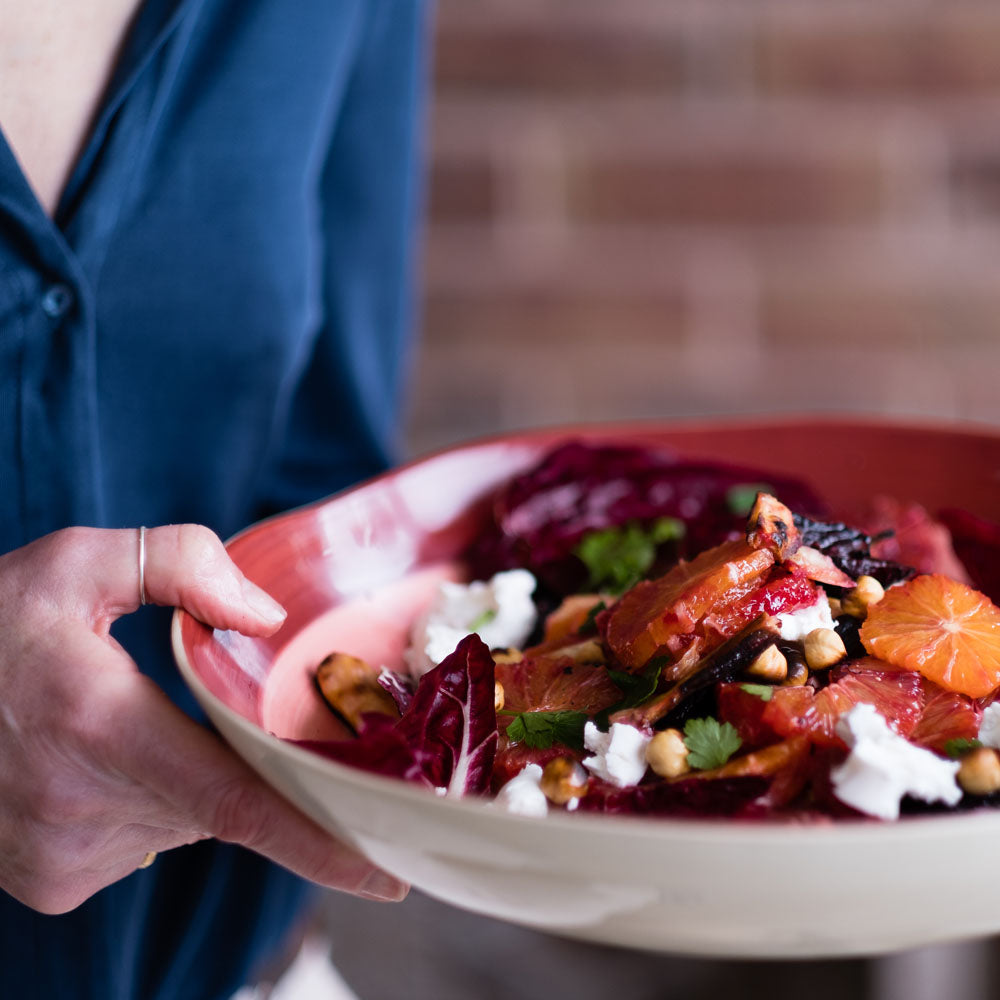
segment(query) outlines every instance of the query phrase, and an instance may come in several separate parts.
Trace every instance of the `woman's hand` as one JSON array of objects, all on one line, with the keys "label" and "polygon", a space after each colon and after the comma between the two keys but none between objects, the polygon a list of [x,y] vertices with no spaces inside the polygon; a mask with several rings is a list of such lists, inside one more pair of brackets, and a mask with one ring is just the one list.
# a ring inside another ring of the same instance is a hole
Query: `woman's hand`
[{"label": "woman's hand", "polygon": [[[0,558],[0,887],[29,906],[48,914],[69,911],[101,888],[133,872],[149,854],[210,837],[241,844],[320,884],[373,898],[401,899],[407,888],[334,839],[279,796],[215,736],[178,710],[108,634],[113,621],[139,607],[138,531],[71,528],[50,535]],[[158,527],[146,532],[145,592],[151,603],[180,606],[211,626],[256,635],[270,634],[283,622],[283,609],[240,574],[215,535],[197,525]]]}]

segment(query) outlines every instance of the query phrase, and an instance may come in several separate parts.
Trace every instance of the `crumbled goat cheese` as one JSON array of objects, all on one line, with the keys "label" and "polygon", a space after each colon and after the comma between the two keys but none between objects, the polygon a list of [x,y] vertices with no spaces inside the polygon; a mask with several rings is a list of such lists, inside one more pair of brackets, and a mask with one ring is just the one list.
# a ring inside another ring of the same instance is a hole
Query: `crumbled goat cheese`
[{"label": "crumbled goat cheese", "polygon": [[852,749],[847,760],[831,772],[835,795],[843,802],[866,814],[889,820],[898,818],[902,797],[910,795],[927,802],[942,801],[949,805],[956,805],[963,795],[956,781],[959,763],[945,760],[928,750],[916,746],[894,732],[871,704],[858,703],[837,722],[837,732]]},{"label": "crumbled goat cheese", "polygon": [[548,811],[548,802],[540,786],[543,770],[540,765],[533,763],[527,765],[501,788],[496,797],[496,802],[509,812],[529,816],[546,816]]},{"label": "crumbled goat cheese", "polygon": [[635,786],[642,778],[647,768],[646,750],[651,738],[635,727],[621,723],[613,723],[608,732],[604,734],[593,722],[587,722],[584,731],[584,746],[595,755],[582,760],[585,767],[601,778],[619,787]]},{"label": "crumbled goat cheese", "polygon": [[984,746],[1000,750],[1000,702],[994,702],[983,711],[978,736],[980,741]]},{"label": "crumbled goat cheese", "polygon": [[442,581],[433,600],[415,622],[411,634],[411,646],[403,655],[412,676],[419,678],[453,652],[461,639],[473,632],[477,633],[490,648],[503,648],[523,645],[534,627],[537,617],[537,611],[531,597],[536,585],[535,577],[528,570],[516,569],[495,574],[489,581],[477,581],[467,584]]},{"label": "crumbled goat cheese", "polygon": [[826,593],[820,592],[817,602],[809,606],[788,612],[778,614],[779,630],[783,639],[791,641],[798,641],[803,639],[812,631],[818,628],[834,629],[835,625]]}]

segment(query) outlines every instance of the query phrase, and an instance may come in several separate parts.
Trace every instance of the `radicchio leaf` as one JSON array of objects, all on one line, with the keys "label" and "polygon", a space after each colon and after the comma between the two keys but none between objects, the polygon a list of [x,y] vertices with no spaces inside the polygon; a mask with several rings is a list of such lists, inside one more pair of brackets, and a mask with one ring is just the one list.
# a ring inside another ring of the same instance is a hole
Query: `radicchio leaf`
[{"label": "radicchio leaf", "polygon": [[393,699],[401,715],[408,710],[412,702],[414,691],[414,685],[409,679],[384,667],[379,674],[377,680],[380,686],[388,692]]},{"label": "radicchio leaf", "polygon": [[480,794],[488,788],[498,742],[495,702],[494,662],[488,647],[475,633],[463,638],[454,651],[436,667],[421,677],[410,706],[396,726],[419,756],[426,776],[436,788],[446,788],[448,795]]},{"label": "radicchio leaf", "polygon": [[436,789],[444,789],[451,797],[488,791],[498,740],[495,706],[494,662],[487,645],[474,633],[463,639],[452,654],[421,678],[406,710],[398,720],[374,713],[364,715],[358,739],[339,741],[298,741],[300,745],[339,762],[384,775],[401,778]]},{"label": "radicchio leaf", "polygon": [[343,764],[386,776],[399,778],[432,787],[417,755],[398,728],[398,720],[385,715],[371,713],[364,716],[361,734],[358,738],[334,741],[328,740],[309,740],[295,741],[298,745]]}]

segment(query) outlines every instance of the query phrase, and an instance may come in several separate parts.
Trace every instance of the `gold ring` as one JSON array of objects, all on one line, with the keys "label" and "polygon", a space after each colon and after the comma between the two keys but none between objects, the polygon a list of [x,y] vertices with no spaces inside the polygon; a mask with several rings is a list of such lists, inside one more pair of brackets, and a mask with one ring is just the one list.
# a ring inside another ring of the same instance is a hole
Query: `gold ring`
[{"label": "gold ring", "polygon": [[141,862],[138,866],[138,870],[149,868],[153,863],[157,856],[157,852],[153,851],[148,851]]}]

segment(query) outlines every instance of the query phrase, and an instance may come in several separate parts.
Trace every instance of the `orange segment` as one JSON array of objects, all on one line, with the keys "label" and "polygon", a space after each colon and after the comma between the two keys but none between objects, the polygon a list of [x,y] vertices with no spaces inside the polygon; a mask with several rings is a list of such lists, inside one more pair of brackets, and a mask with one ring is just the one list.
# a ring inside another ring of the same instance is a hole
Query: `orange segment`
[{"label": "orange segment", "polygon": [[515,712],[536,711],[586,711],[593,713],[609,707],[622,699],[621,689],[609,678],[606,667],[595,664],[578,664],[568,657],[556,654],[535,656],[530,652],[517,662],[501,662],[496,665],[496,679],[503,685],[506,710]]},{"label": "orange segment", "polygon": [[974,697],[982,697],[1000,685],[1000,610],[984,595],[966,585],[941,575],[919,575],[906,583],[889,589],[881,600],[870,608],[860,634],[863,644],[869,653],[898,666],[919,672],[945,689]]},{"label": "orange segment", "polygon": [[672,639],[691,634],[706,615],[722,604],[737,601],[750,592],[772,567],[775,556],[767,549],[753,550],[743,538],[723,543],[702,553],[689,563],[682,562],[661,578],[641,582],[625,593],[610,611],[607,628],[607,642],[628,670],[637,670]]}]

